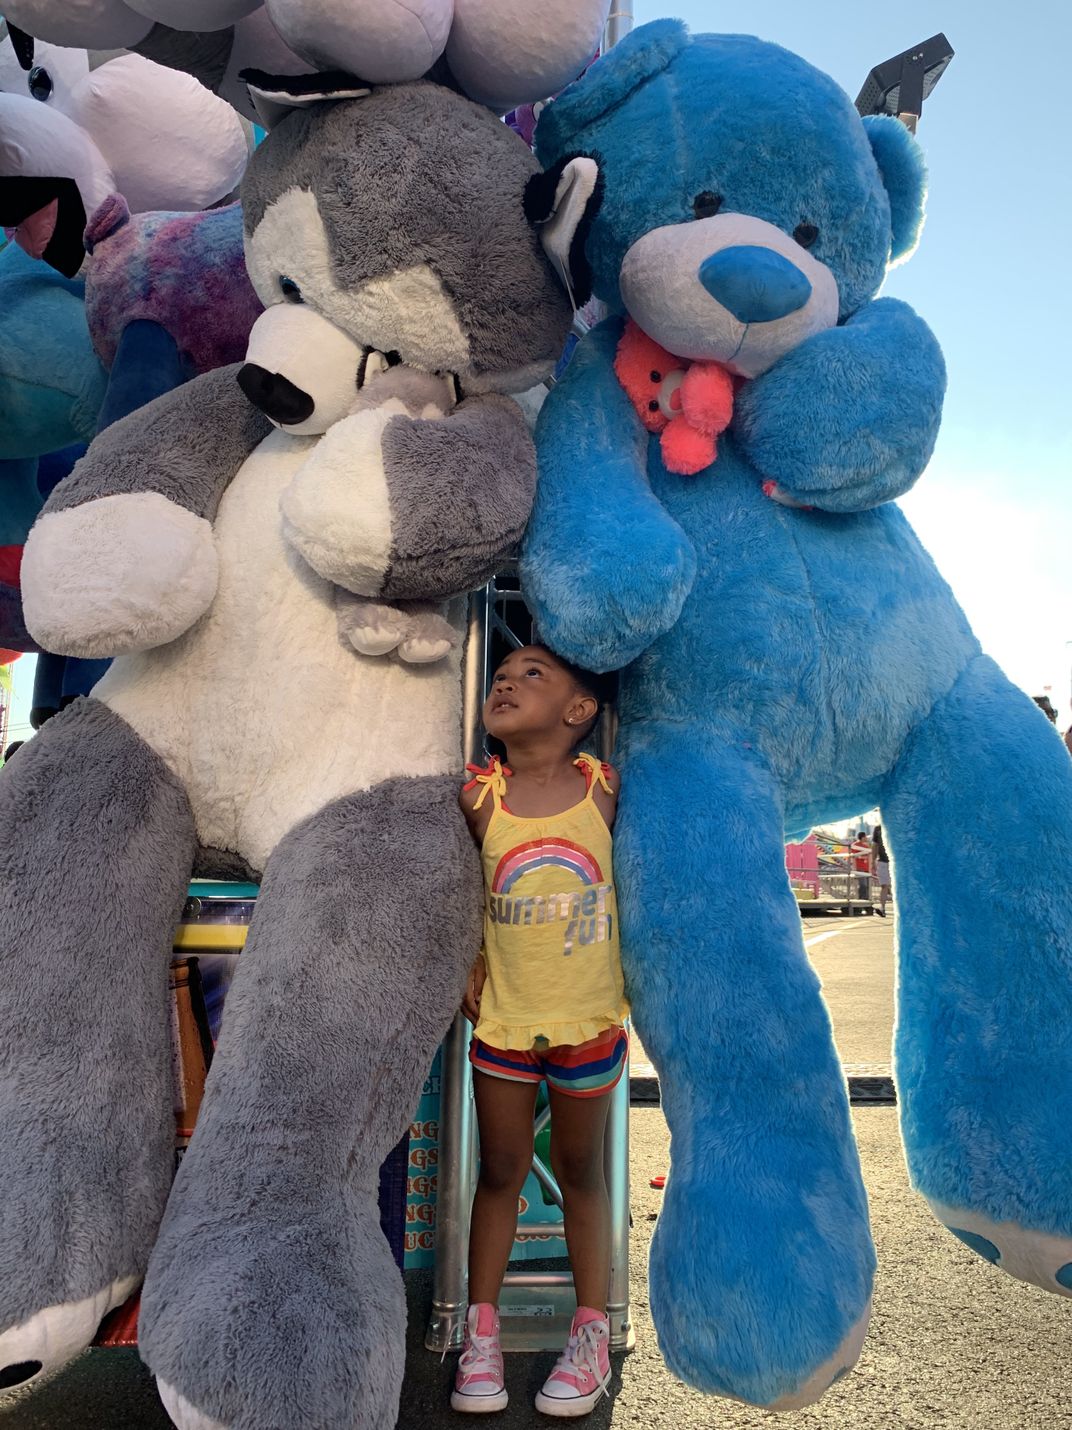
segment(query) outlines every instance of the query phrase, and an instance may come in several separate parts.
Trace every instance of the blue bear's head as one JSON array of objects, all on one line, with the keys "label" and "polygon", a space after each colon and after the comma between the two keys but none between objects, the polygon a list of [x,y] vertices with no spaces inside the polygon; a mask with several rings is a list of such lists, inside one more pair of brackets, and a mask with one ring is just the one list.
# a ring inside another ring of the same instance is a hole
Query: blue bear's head
[{"label": "blue bear's head", "polygon": [[[536,134],[537,153],[548,171],[529,203],[548,210],[547,247],[583,290],[587,263],[595,293],[615,311],[628,311],[649,335],[680,357],[723,361],[745,376],[756,376],[811,333],[845,320],[878,291],[888,266],[912,251],[922,224],[926,177],[921,152],[909,132],[894,118],[861,119],[848,98],[833,81],[792,53],[749,36],[689,34],[682,22],[663,19],[637,29],[543,111]],[[572,188],[574,216],[564,221]]]}]

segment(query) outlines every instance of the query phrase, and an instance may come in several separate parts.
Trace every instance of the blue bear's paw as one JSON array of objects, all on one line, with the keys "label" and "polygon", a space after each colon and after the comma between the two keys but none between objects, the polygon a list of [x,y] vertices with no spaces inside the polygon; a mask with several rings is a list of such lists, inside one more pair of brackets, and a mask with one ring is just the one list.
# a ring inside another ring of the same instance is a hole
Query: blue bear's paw
[{"label": "blue bear's paw", "polygon": [[1055,1294],[1072,1297],[1072,1237],[1038,1231],[1010,1221],[996,1222],[980,1213],[952,1207],[928,1198],[928,1202],[937,1217],[955,1237],[986,1260],[1015,1277]]},{"label": "blue bear's paw", "polygon": [[696,576],[696,555],[692,544],[674,522],[664,520],[591,534],[579,540],[565,563],[542,550],[538,542],[531,542],[521,561],[522,588],[534,615],[540,639],[563,656],[587,669],[603,671],[620,669],[641,655],[651,644],[675,625]]},{"label": "blue bear's paw", "polygon": [[674,1375],[700,1389],[770,1410],[789,1411],[811,1405],[856,1364],[864,1342],[870,1312],[874,1257],[864,1211],[857,1213],[835,1192],[832,1204],[820,1208],[787,1190],[776,1206],[739,1193],[734,1204],[733,1189],[696,1186],[673,1172],[650,1253],[651,1306],[664,1359]]}]

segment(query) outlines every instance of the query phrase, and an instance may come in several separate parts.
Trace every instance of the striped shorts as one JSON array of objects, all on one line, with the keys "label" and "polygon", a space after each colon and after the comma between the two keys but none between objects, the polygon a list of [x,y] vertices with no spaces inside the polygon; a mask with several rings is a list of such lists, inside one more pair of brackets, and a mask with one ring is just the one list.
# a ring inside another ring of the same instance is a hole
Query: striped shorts
[{"label": "striped shorts", "polygon": [[526,1050],[499,1050],[473,1038],[468,1056],[473,1068],[488,1075],[511,1081],[536,1084],[544,1081],[565,1095],[576,1097],[595,1097],[607,1093],[617,1085],[625,1068],[628,1050],[628,1034],[623,1026],[608,1028],[595,1038],[578,1045],[542,1046]]}]

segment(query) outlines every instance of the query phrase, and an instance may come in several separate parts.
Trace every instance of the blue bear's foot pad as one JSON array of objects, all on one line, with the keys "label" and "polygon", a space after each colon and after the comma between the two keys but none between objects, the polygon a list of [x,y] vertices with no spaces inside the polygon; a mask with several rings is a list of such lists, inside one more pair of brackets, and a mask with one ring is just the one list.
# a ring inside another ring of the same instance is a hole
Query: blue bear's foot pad
[{"label": "blue bear's foot pad", "polygon": [[930,1201],[931,1208],[940,1221],[961,1241],[988,1261],[1017,1278],[1056,1294],[1072,1297],[1072,1237],[1056,1235],[1026,1228],[1014,1222],[995,1222],[983,1215]]},{"label": "blue bear's foot pad", "polygon": [[780,1398],[766,1408],[774,1412],[792,1411],[804,1408],[818,1401],[824,1393],[854,1367],[860,1355],[866,1335],[871,1309],[870,1299],[863,1313],[828,1360],[815,1370],[797,1390]]},{"label": "blue bear's foot pad", "polygon": [[157,1387],[160,1398],[172,1422],[180,1430],[228,1430],[221,1423],[203,1414],[192,1406],[172,1387],[162,1380],[157,1379]]},{"label": "blue bear's foot pad", "polygon": [[46,1308],[0,1335],[0,1396],[60,1369],[90,1345],[104,1316],[127,1300],[139,1284],[140,1276],[121,1278],[93,1295],[77,1302],[61,1304]]}]

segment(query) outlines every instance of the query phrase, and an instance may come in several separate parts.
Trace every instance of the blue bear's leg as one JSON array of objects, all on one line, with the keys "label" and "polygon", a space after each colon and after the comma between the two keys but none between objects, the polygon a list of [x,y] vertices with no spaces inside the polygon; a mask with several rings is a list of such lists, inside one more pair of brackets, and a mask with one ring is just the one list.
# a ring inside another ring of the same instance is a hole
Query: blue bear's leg
[{"label": "blue bear's leg", "polygon": [[1072,1295],[1072,760],[1045,718],[987,657],[977,657],[908,741],[882,799],[883,822],[893,860],[899,931],[899,1002],[896,1053],[903,1131],[912,1179],[945,1224],[968,1245],[1013,1274],[1054,1292]]},{"label": "blue bear's leg", "polygon": [[651,1304],[664,1357],[673,1372],[693,1385],[767,1407],[792,1408],[812,1402],[857,1359],[866,1327],[875,1259],[845,1089],[818,984],[804,952],[799,916],[785,870],[780,794],[773,777],[743,744],[725,747],[673,728],[648,727],[623,738],[623,797],[616,833],[615,868],[620,889],[626,972],[637,1029],[660,1074],[663,1105],[672,1135],[672,1170],[651,1253]]}]

